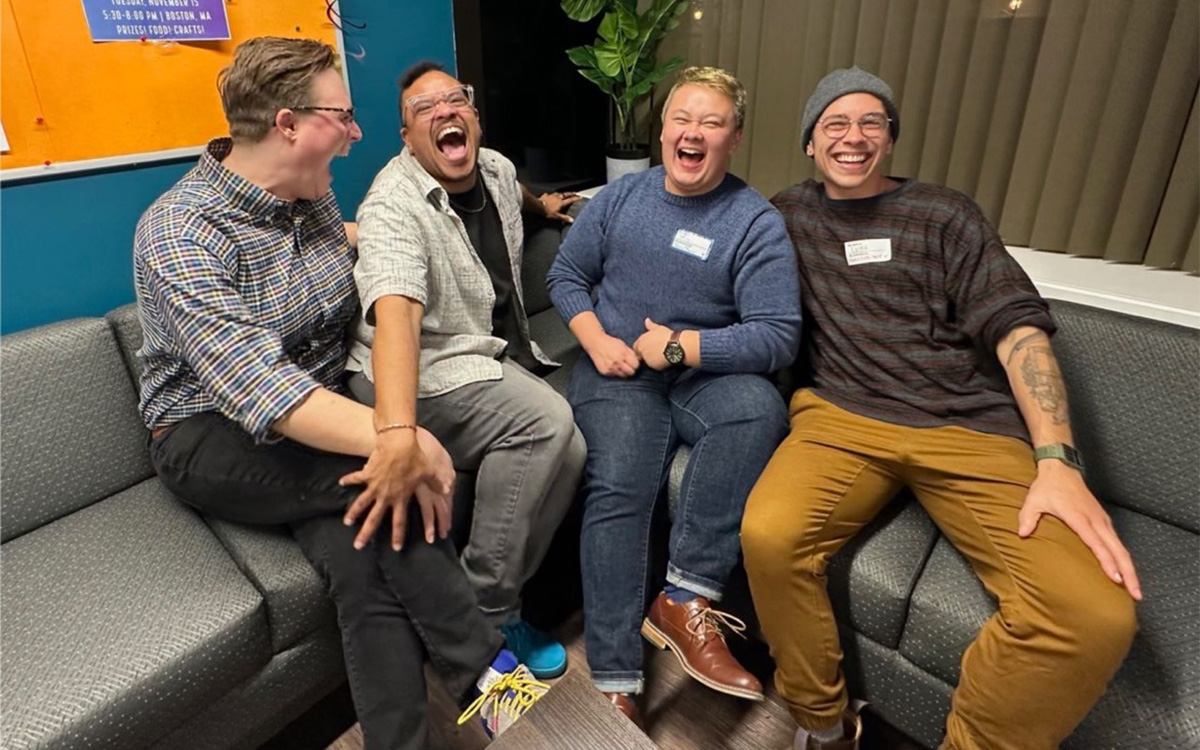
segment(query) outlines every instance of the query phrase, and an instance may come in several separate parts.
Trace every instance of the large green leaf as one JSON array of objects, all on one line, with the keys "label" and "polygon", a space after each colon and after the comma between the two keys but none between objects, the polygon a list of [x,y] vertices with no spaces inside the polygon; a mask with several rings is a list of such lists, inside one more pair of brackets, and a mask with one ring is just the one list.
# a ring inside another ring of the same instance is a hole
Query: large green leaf
[{"label": "large green leaf", "polygon": [[635,11],[626,8],[622,6],[618,8],[616,15],[620,32],[626,39],[636,39],[639,33],[638,22],[638,17]]},{"label": "large green leaf", "polygon": [[580,67],[597,67],[595,53],[592,47],[588,46],[579,46],[567,50],[566,53],[571,62]]},{"label": "large green leaf", "polygon": [[607,44],[594,46],[596,65],[599,70],[606,75],[612,77],[616,77],[621,72],[622,66],[622,61],[620,51],[615,45]]},{"label": "large green leaf", "polygon": [[583,77],[595,84],[606,94],[613,95],[613,83],[612,79],[604,75],[594,68],[582,68],[578,71]]},{"label": "large green leaf", "polygon": [[601,38],[609,42],[614,42],[618,39],[619,27],[618,14],[615,12],[609,12],[603,18],[598,28],[598,33]]},{"label": "large green leaf", "polygon": [[561,6],[567,16],[573,20],[583,22],[587,22],[606,9],[609,5],[609,0],[561,0]]}]

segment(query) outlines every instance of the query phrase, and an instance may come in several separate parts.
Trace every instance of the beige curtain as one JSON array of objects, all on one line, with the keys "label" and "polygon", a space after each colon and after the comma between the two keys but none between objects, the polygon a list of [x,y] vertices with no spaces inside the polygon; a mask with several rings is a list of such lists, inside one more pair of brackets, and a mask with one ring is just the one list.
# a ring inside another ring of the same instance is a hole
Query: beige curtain
[{"label": "beige curtain", "polygon": [[945,184],[973,196],[1009,244],[1200,272],[1200,103],[1200,0],[903,0],[694,0],[683,25],[662,42],[660,58],[680,54],[688,64],[718,65],[737,73],[751,92],[746,137],[733,169],[766,195],[816,174],[798,142],[803,104],[819,79],[831,69],[856,65],[882,76],[893,88],[901,116],[901,134],[889,166],[890,173]]}]

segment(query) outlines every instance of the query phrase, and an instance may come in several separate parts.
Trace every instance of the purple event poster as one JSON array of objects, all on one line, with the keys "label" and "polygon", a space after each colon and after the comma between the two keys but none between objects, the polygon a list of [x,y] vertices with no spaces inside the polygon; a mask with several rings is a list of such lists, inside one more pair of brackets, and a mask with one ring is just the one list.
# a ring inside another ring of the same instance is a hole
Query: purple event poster
[{"label": "purple event poster", "polygon": [[136,41],[140,40],[171,41],[227,40],[231,37],[224,0],[82,0],[93,42],[110,41]]}]

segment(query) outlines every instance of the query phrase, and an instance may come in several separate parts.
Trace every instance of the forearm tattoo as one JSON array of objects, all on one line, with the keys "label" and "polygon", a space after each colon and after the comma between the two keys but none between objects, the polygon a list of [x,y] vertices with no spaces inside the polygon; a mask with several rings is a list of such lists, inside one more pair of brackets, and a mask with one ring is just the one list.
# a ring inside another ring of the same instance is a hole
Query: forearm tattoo
[{"label": "forearm tattoo", "polygon": [[1066,391],[1057,363],[1046,336],[1041,332],[1021,338],[1014,347],[1008,358],[1010,363],[1019,349],[1028,351],[1020,366],[1021,376],[1031,395],[1041,410],[1049,415],[1053,423],[1057,425],[1068,424],[1069,415]]},{"label": "forearm tattoo", "polygon": [[1032,343],[1036,340],[1042,340],[1046,339],[1045,333],[1039,330],[1029,334],[1018,340],[1010,351],[1004,366],[1010,365],[1018,352]]}]

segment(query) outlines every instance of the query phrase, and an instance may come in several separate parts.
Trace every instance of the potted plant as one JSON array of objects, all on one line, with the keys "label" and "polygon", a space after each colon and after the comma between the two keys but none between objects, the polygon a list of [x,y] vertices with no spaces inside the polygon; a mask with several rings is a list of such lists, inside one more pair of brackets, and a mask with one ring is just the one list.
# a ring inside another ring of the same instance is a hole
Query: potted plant
[{"label": "potted plant", "polygon": [[637,0],[561,0],[561,7],[571,19],[585,23],[603,12],[595,43],[566,50],[568,57],[579,69],[580,74],[597,85],[610,99],[611,110],[609,143],[606,154],[608,167],[607,178],[610,183],[622,174],[649,168],[649,143],[638,140],[637,103],[650,93],[654,85],[682,65],[682,58],[676,56],[659,66],[655,61],[659,41],[679,24],[679,17],[686,9],[689,0],[652,0],[644,12],[637,13]]}]

